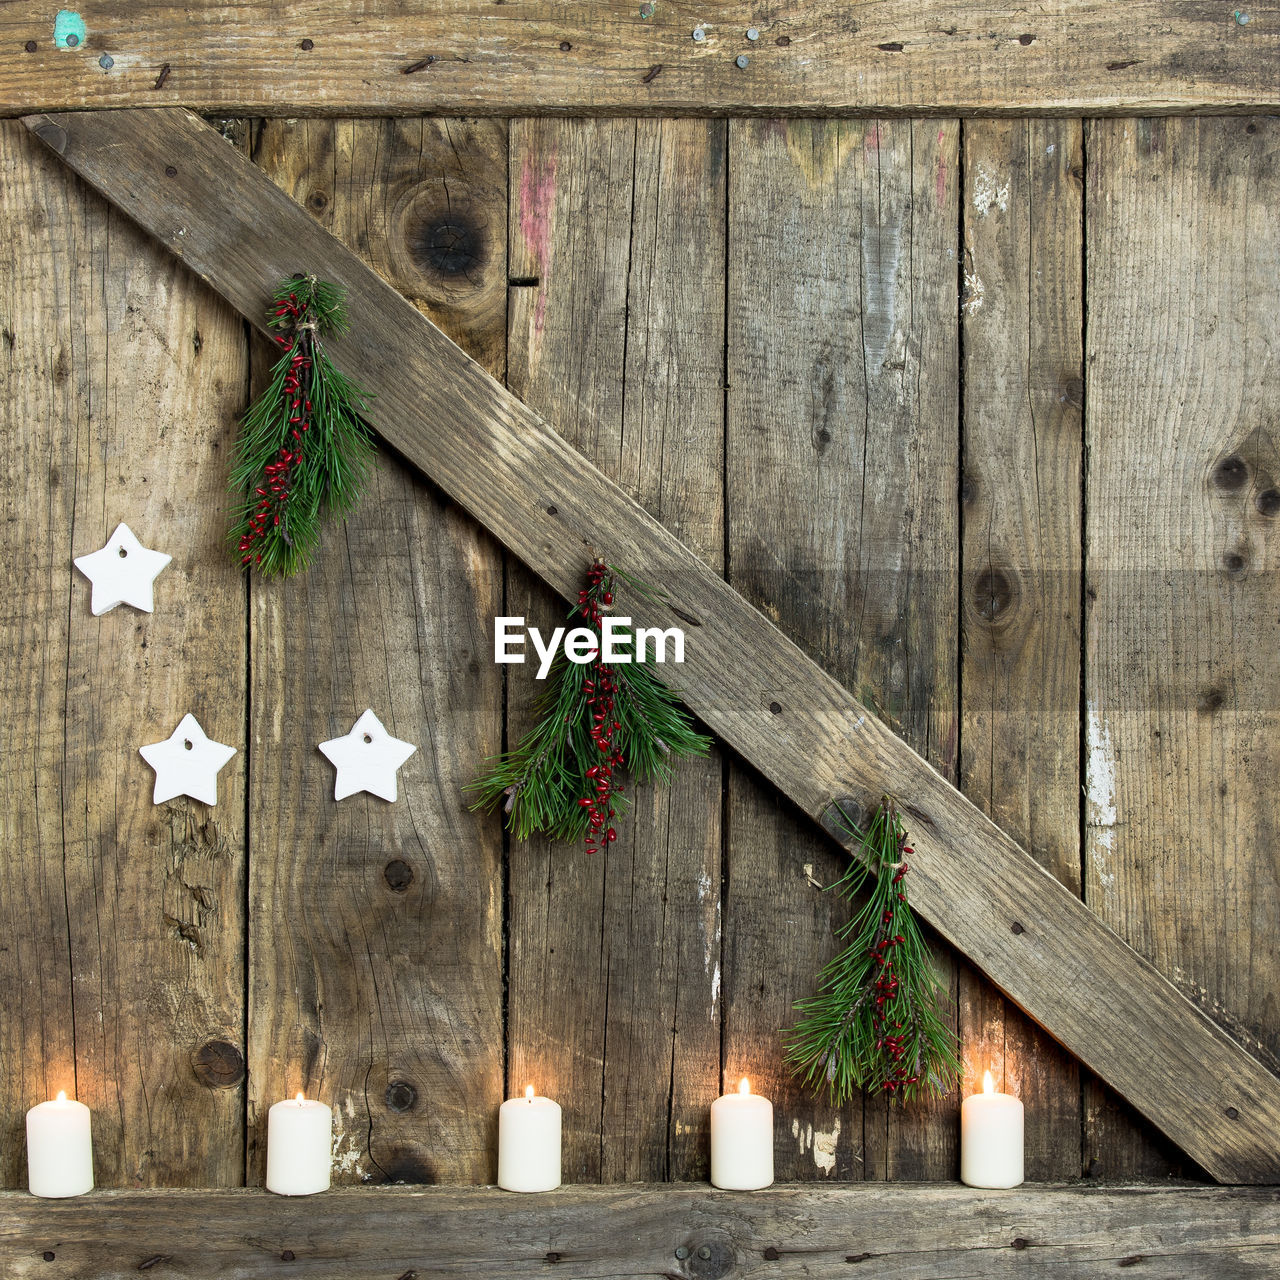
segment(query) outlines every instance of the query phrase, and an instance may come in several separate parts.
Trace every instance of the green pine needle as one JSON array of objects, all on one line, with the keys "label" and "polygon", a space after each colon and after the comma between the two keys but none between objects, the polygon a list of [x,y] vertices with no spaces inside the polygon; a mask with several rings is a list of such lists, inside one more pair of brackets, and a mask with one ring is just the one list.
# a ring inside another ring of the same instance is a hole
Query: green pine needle
[{"label": "green pine needle", "polygon": [[276,286],[268,319],[282,354],[272,371],[268,387],[243,417],[230,483],[237,500],[230,538],[242,565],[255,565],[266,575],[290,575],[306,568],[318,545],[324,515],[346,513],[357,504],[372,460],[372,438],[363,417],[370,397],[334,366],[324,348],[323,337],[347,330],[345,292],[340,286],[298,274]]},{"label": "green pine needle", "polygon": [[[522,841],[540,832],[555,840],[575,842],[589,837],[589,813],[581,802],[594,785],[587,772],[602,761],[591,735],[592,708],[587,683],[593,679],[594,665],[572,663],[560,653],[547,676],[547,687],[535,705],[535,723],[514,749],[492,760],[490,769],[467,788],[477,796],[473,809],[506,812],[508,828]],[[648,661],[609,665],[616,687],[613,716],[618,726],[611,740],[632,780],[669,782],[673,762],[682,757],[706,755],[712,739],[696,732],[676,693],[660,682]],[[629,798],[617,787],[610,798],[619,816],[626,810]],[[611,594],[614,575],[623,576],[610,566],[597,594]],[[574,625],[586,625],[581,602],[568,611]],[[634,635],[628,649],[634,655]]]},{"label": "green pine needle", "polygon": [[826,1092],[835,1106],[846,1102],[859,1090],[883,1090],[904,1103],[920,1095],[937,1096],[956,1086],[960,1072],[957,1037],[938,1011],[942,987],[928,947],[907,900],[905,854],[911,853],[893,798],[885,796],[865,832],[860,832],[837,805],[843,830],[858,841],[848,870],[832,888],[850,900],[870,882],[870,894],[862,907],[836,934],[847,946],[821,971],[818,994],[795,1004],[799,1019],[787,1036],[787,1059],[796,1076],[814,1093]]}]

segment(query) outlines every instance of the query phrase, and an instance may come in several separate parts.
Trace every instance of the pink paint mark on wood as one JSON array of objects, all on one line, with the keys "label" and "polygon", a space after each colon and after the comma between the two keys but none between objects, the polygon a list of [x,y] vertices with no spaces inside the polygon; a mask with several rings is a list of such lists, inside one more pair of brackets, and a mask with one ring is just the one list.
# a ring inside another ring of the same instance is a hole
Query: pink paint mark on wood
[{"label": "pink paint mark on wood", "polygon": [[880,132],[878,122],[867,131],[864,137],[864,146],[868,152],[874,151],[878,151],[880,147]]},{"label": "pink paint mark on wood", "polygon": [[[535,157],[526,155],[522,168],[519,191],[519,224],[522,237],[533,260],[534,273],[541,278],[548,272],[552,253],[551,223],[555,197],[556,153],[552,150],[549,155]],[[546,282],[543,278],[535,309],[535,332],[541,332],[544,326],[547,294]]]},{"label": "pink paint mark on wood", "polygon": [[939,207],[943,206],[945,202],[947,175],[947,166],[945,154],[939,154],[936,181],[936,200]]}]

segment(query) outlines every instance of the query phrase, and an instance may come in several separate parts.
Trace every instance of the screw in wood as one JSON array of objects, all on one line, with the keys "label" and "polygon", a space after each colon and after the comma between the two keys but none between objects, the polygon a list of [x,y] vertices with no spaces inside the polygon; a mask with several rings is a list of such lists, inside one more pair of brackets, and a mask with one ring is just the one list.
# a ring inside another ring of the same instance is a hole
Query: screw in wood
[{"label": "screw in wood", "polygon": [[687,1247],[682,1245],[677,1247],[675,1251],[675,1257],[679,1260],[683,1261],[689,1257],[690,1251]]},{"label": "screw in wood", "polygon": [[692,39],[696,42],[700,43],[706,41],[706,33],[704,28],[700,26],[693,28]]},{"label": "screw in wood", "polygon": [[746,33],[746,38],[750,41],[758,41],[760,34],[758,28],[752,27],[747,29]]},{"label": "screw in wood", "polygon": [[111,55],[104,53],[99,60],[99,65],[102,69],[107,70],[111,69],[114,65],[114,60]]},{"label": "screw in wood", "polygon": [[736,66],[741,69],[745,69],[749,64],[749,58],[744,53],[735,59]]},{"label": "screw in wood", "polygon": [[702,1260],[708,1260],[711,1256],[711,1250],[709,1246],[704,1245],[699,1248],[697,1252],[697,1257]]},{"label": "screw in wood", "polygon": [[[1249,14],[1241,11],[1234,11],[1234,18],[1237,25],[1244,26],[1248,24],[1251,20]],[[70,37],[68,37],[68,43],[70,43]]]},{"label": "screw in wood", "polygon": [[[73,33],[67,35],[64,40],[68,48],[74,48],[78,46],[79,42],[79,37]],[[1248,20],[1246,16],[1245,21]]]}]

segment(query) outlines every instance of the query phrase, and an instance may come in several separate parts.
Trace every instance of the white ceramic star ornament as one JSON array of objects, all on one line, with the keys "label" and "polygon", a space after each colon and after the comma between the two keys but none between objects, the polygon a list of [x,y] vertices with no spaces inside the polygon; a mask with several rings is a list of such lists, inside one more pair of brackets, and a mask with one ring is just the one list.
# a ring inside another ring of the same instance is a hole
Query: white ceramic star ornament
[{"label": "white ceramic star ornament", "polygon": [[392,802],[397,800],[397,773],[402,764],[417,750],[416,746],[391,736],[369,708],[360,716],[348,735],[319,743],[319,749],[336,767],[335,800],[341,800],[360,791],[365,791]]},{"label": "white ceramic star ornament", "polygon": [[154,607],[153,584],[156,577],[171,562],[172,556],[143,547],[125,523],[120,523],[104,547],[90,554],[76,558],[73,563],[92,582],[91,613],[98,616],[124,603],[146,612],[152,612]]},{"label": "white ceramic star ornament", "polygon": [[217,773],[237,753],[235,748],[209,739],[194,716],[187,713],[169,739],[140,747],[140,753],[156,774],[153,803],[159,804],[183,794],[212,806],[217,803]]}]

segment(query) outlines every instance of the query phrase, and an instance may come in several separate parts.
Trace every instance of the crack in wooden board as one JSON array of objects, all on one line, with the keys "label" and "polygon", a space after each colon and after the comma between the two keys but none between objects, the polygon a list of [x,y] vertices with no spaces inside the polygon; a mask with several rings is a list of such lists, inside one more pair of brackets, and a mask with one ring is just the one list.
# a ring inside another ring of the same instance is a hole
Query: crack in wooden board
[{"label": "crack in wooden board", "polygon": [[869,804],[886,788],[904,796],[916,847],[914,900],[922,915],[1017,1004],[1222,1182],[1280,1183],[1280,1082],[934,770],[683,545],[482,369],[199,118],[181,108],[32,116],[23,122],[90,184],[156,237],[261,329],[274,281],[303,268],[348,288],[352,331],[330,345],[337,363],[377,395],[370,418],[385,440],[434,481],[562,595],[573,597],[593,553],[624,565],[674,602],[637,607],[646,625],[674,626],[681,615],[700,620],[678,682],[685,701],[714,730],[816,821],[837,795]]}]

